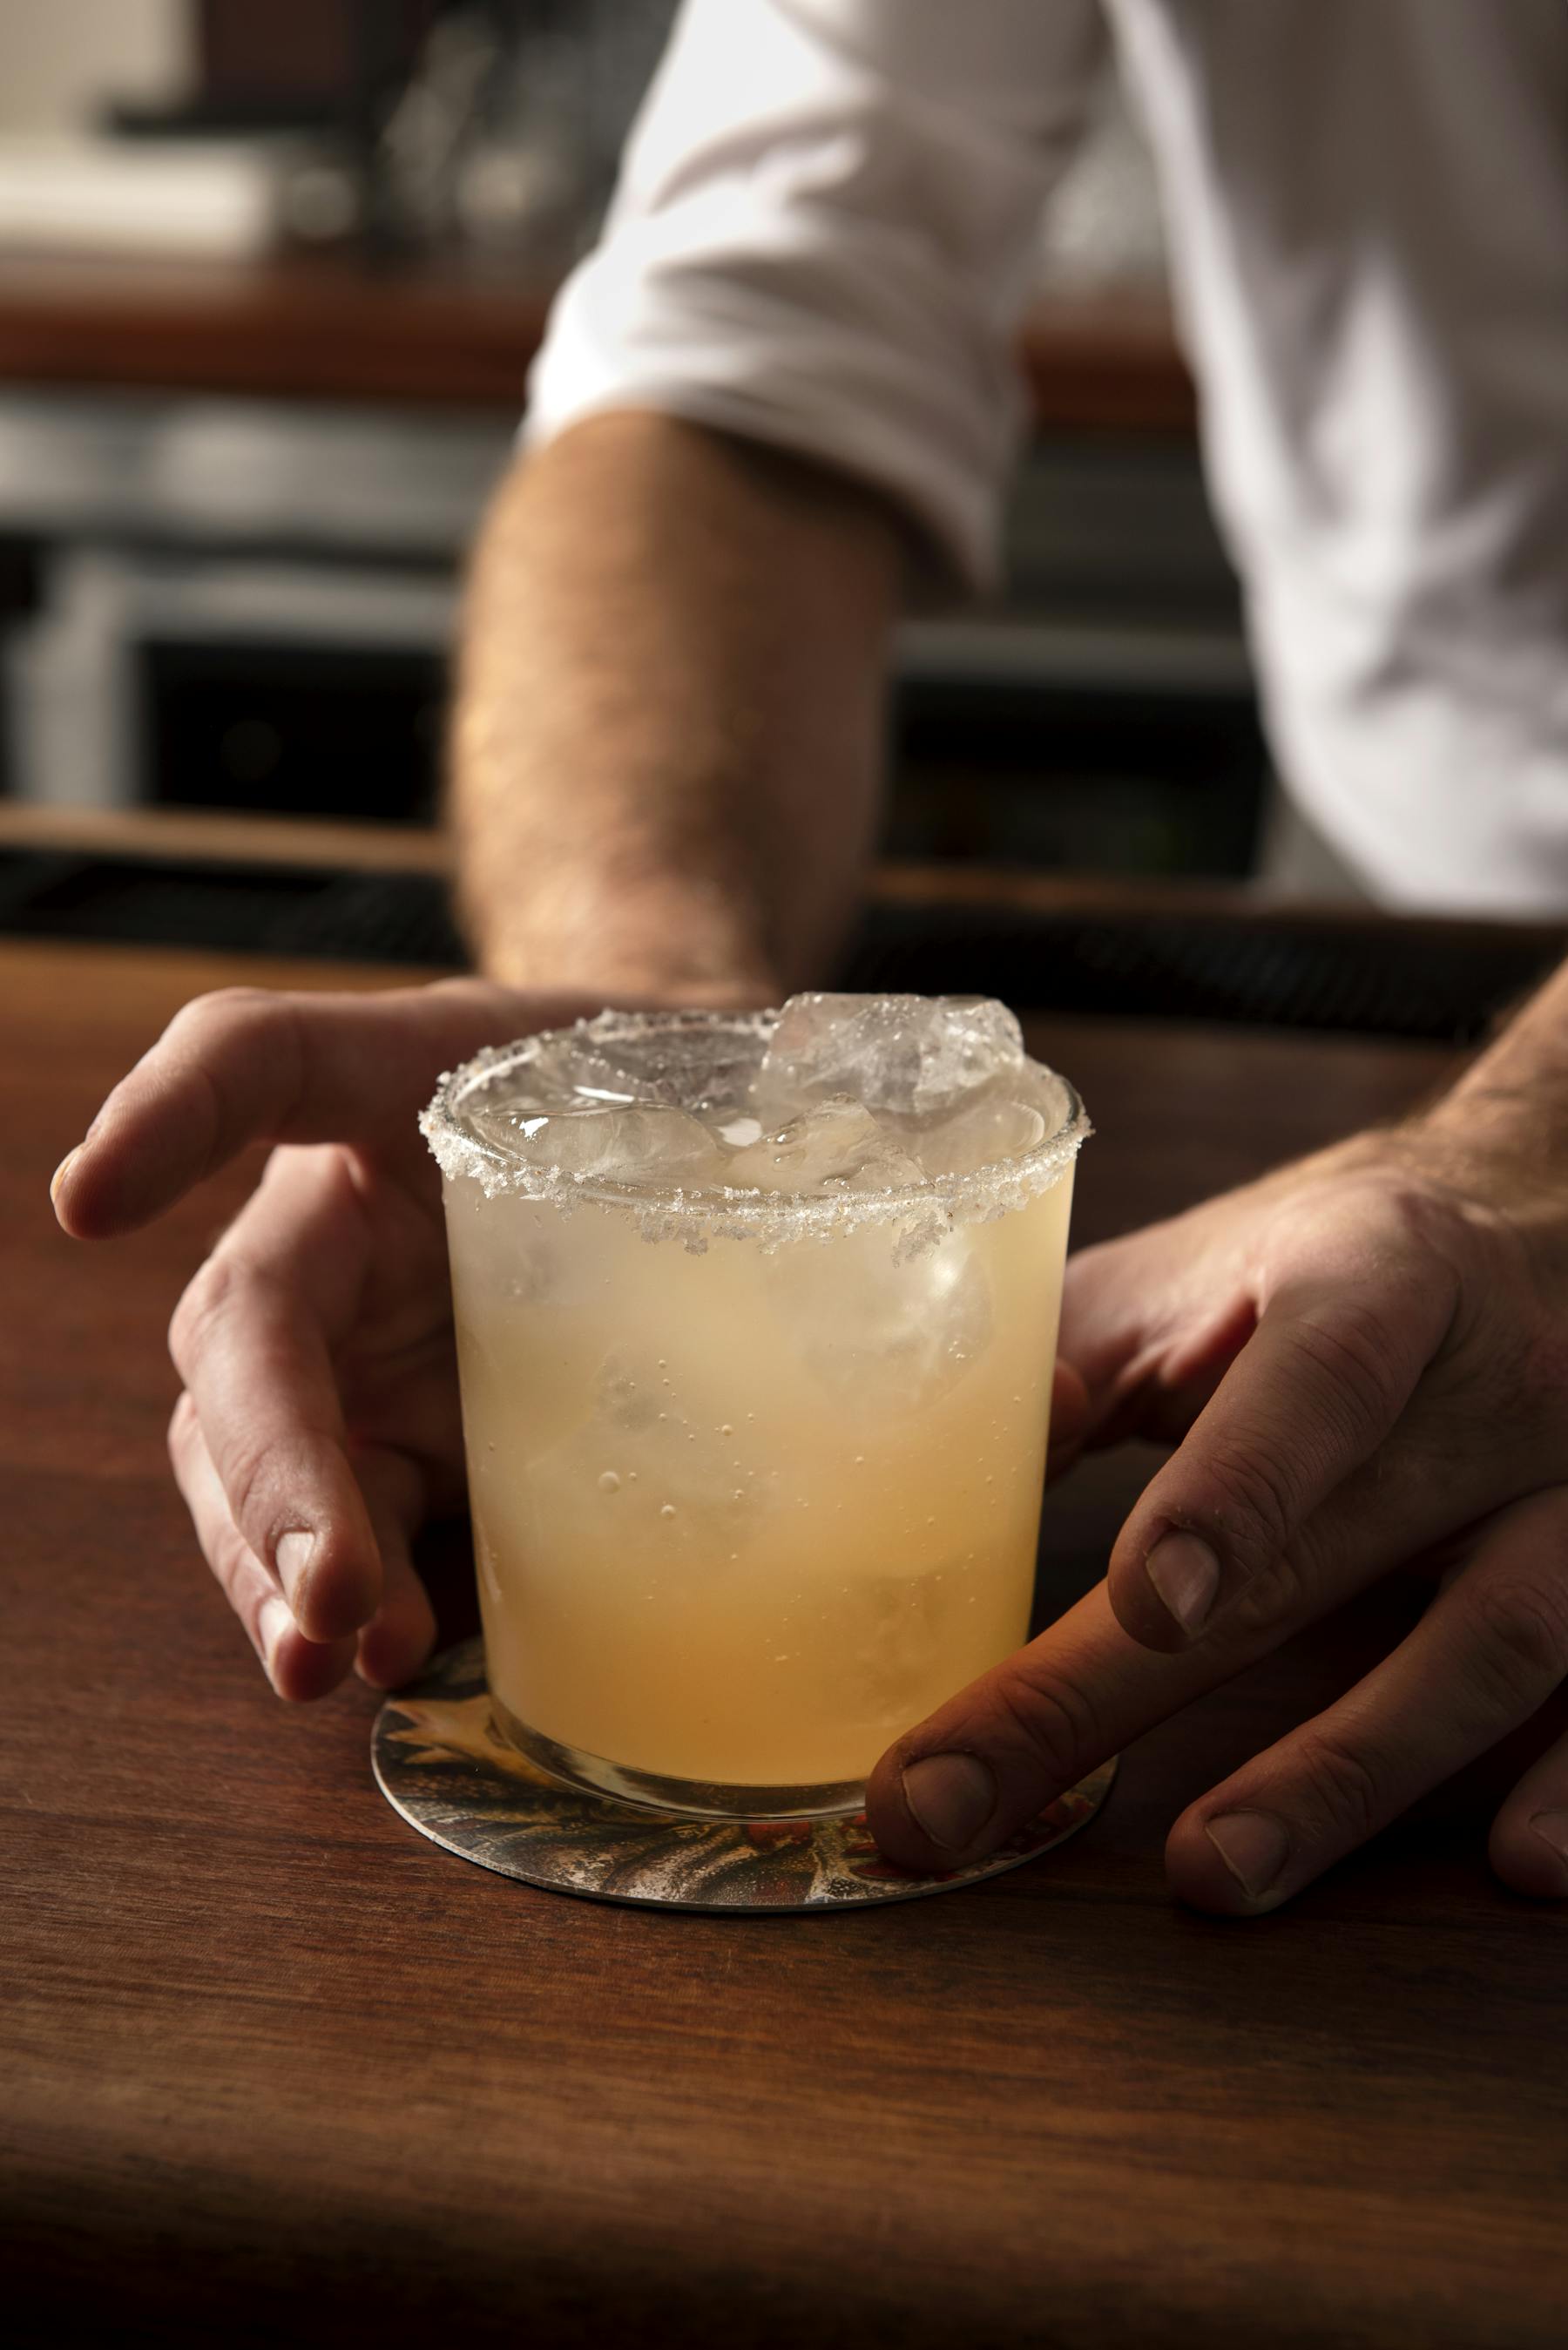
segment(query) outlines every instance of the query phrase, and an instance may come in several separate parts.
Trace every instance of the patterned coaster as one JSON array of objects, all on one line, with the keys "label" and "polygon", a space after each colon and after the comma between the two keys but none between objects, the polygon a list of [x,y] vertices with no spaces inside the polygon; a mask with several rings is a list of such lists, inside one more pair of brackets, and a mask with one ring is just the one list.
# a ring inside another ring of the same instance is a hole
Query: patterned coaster
[{"label": "patterned coaster", "polygon": [[958,1888],[1009,1870],[1061,1843],[1094,1816],[1107,1794],[1116,1766],[1115,1757],[1050,1805],[996,1854],[970,1867],[937,1876],[912,1876],[881,1858],[861,1814],[828,1820],[747,1823],[689,1819],[587,1794],[551,1777],[493,1732],[481,1640],[472,1638],[434,1660],[421,1682],[383,1704],[373,1729],[372,1759],[377,1782],[393,1808],[423,1835],[468,1861],[536,1886],[590,1898],[717,1913],[815,1911],[913,1898]]}]

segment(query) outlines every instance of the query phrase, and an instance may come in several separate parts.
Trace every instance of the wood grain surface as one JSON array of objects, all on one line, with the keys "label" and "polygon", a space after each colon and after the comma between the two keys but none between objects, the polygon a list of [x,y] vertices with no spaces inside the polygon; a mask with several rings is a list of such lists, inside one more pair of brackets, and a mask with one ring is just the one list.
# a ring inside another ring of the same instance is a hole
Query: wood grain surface
[{"label": "wood grain surface", "polygon": [[[1563,2339],[1567,1914],[1510,1897],[1485,1870],[1486,1773],[1452,1788],[1278,1916],[1240,1926],[1183,1912],[1163,1889],[1162,1835],[1179,1808],[1395,1636],[1410,1601],[1379,1599],[1141,1742],[1101,1819],[1051,1859],[961,1895],[850,1917],[735,1922],[597,1906],[526,1889],[442,1856],[397,1820],[370,1784],[365,1689],[293,1712],[274,1700],[196,1553],[164,1468],[165,1320],[183,1278],[254,1170],[222,1181],[148,1234],[107,1252],[72,1247],[47,1214],[46,1180],[109,1085],[190,993],[241,975],[308,983],[310,974],[176,955],[0,947],[5,1120],[0,1149],[0,1446],[6,1671],[0,2002],[0,2272],[14,2339],[316,2344],[345,2340],[765,2345],[1545,2345]],[[1099,1126],[1080,1178],[1080,1238],[1159,1213],[1411,1098],[1441,1071],[1425,1049],[1064,1022],[1036,1042],[1080,1082]],[[1123,1457],[1073,1478],[1047,1503],[1049,1588],[1063,1598],[1091,1578],[1143,1464]]]}]

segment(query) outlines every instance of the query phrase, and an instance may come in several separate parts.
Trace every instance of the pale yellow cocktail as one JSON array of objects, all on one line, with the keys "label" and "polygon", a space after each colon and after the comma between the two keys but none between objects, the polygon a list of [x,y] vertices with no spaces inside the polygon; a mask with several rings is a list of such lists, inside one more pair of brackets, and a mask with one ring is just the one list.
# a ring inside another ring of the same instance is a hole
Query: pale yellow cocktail
[{"label": "pale yellow cocktail", "polygon": [[[485,1057],[448,1082],[425,1122],[443,1170],[479,1582],[490,1685],[502,1728],[552,1767],[606,1789],[696,1811],[784,1814],[848,1805],[889,1740],[1022,1641],[1028,1625],[1075,1149],[1085,1128],[1069,1087],[1020,1057],[1001,1007],[902,999],[807,998],[774,1019],[615,1016]],[[908,1059],[866,1103],[877,1027],[919,1018],[973,1032],[924,1082]],[[834,1022],[870,1028],[836,1070]]]}]

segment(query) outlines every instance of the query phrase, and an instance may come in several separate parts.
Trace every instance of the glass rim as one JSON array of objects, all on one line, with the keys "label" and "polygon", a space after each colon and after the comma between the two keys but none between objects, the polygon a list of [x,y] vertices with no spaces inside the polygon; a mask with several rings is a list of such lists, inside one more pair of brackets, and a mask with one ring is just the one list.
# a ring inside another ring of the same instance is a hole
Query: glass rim
[{"label": "glass rim", "polygon": [[1037,1143],[1015,1159],[990,1162],[963,1175],[937,1177],[885,1190],[830,1194],[763,1191],[737,1187],[657,1184],[580,1177],[546,1168],[476,1133],[462,1114],[472,1097],[537,1055],[543,1047],[574,1037],[605,1045],[643,1035],[699,1030],[765,1039],[779,1018],[779,1008],[716,1011],[684,1007],[649,1011],[607,1009],[592,1017],[487,1047],[442,1076],[418,1124],[446,1178],[469,1176],[491,1196],[502,1193],[568,1207],[580,1201],[613,1206],[658,1219],[709,1224],[717,1232],[745,1232],[778,1224],[788,1237],[867,1223],[904,1222],[935,1209],[967,1222],[1003,1213],[1059,1181],[1093,1128],[1076,1088],[1061,1072],[1025,1054],[1023,1069],[1061,1089],[1062,1113]]}]

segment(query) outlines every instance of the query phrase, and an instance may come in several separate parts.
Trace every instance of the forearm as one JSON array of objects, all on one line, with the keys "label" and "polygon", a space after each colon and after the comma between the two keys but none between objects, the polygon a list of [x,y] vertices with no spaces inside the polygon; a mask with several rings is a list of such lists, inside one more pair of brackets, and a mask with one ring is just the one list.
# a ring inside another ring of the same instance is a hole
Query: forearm
[{"label": "forearm", "polygon": [[1499,1154],[1560,1190],[1568,1163],[1568,962],[1564,962],[1440,1098],[1421,1121],[1426,1130],[1467,1161]]},{"label": "forearm", "polygon": [[499,492],[475,557],[460,660],[451,790],[464,918],[482,968],[511,983],[763,1000],[822,973],[849,912],[874,831],[880,758],[882,681],[901,556],[895,525],[877,501],[816,470],[662,417],[625,413],[585,421],[514,471]]}]

